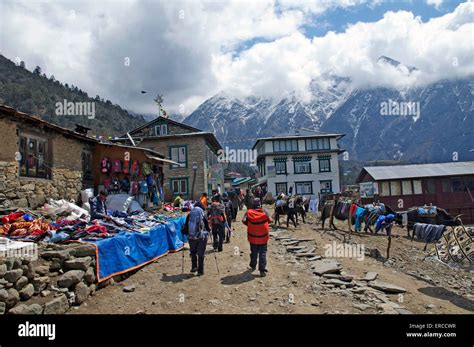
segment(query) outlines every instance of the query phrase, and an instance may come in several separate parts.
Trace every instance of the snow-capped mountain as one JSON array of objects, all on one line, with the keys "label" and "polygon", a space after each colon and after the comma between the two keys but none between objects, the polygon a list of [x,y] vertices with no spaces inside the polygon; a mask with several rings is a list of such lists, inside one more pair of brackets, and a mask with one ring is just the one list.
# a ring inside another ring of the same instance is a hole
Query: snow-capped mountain
[{"label": "snow-capped mountain", "polygon": [[[207,100],[185,119],[185,123],[201,129],[214,132],[222,145],[234,148],[248,148],[252,146],[256,138],[277,135],[287,132],[291,129],[304,128],[347,134],[340,142],[340,146],[348,151],[350,160],[402,160],[412,162],[450,161],[454,158],[461,160],[474,160],[474,153],[469,151],[474,148],[474,76],[460,80],[445,80],[423,87],[405,88],[401,90],[387,88],[353,89],[348,78],[332,77],[332,85],[322,85],[315,80],[311,85],[311,97],[309,101],[304,101],[291,92],[280,100],[251,97],[239,99],[222,92]],[[393,59],[383,56],[378,59],[377,64],[389,64],[408,74],[418,70],[414,67],[404,65]]]}]

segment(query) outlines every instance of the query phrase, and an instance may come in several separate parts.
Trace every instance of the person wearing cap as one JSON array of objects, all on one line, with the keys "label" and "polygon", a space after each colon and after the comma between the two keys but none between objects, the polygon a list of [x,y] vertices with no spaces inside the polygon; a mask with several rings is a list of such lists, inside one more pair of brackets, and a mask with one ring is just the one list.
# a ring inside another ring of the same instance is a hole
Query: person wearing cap
[{"label": "person wearing cap", "polygon": [[219,252],[223,252],[223,244],[225,237],[225,224],[227,219],[225,211],[225,206],[221,203],[220,199],[220,195],[215,194],[212,198],[212,202],[209,208],[209,213],[208,213],[210,221],[212,231],[213,241],[213,248]]},{"label": "person wearing cap", "polygon": [[110,220],[111,220],[111,218],[107,213],[106,198],[107,200],[107,193],[104,189],[98,193],[100,194],[93,198],[89,199],[91,214],[91,220],[97,219]]},{"label": "person wearing cap", "polygon": [[269,223],[272,222],[270,217],[261,207],[261,203],[260,199],[254,199],[250,209],[245,214],[242,221],[247,227],[247,234],[251,252],[250,257],[250,263],[249,265],[252,270],[256,269],[258,259],[258,268],[262,277],[266,276],[267,271],[266,266],[266,261],[267,245],[269,238]]}]

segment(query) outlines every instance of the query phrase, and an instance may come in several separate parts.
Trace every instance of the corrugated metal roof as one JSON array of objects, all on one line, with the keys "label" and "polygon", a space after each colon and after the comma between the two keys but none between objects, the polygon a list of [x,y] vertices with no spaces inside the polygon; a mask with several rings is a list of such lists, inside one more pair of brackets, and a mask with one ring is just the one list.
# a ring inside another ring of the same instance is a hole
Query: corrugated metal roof
[{"label": "corrugated metal roof", "polygon": [[376,180],[399,179],[404,178],[427,177],[452,176],[461,175],[474,175],[474,161],[467,162],[451,162],[447,163],[425,164],[402,165],[386,166],[364,167],[365,171]]}]

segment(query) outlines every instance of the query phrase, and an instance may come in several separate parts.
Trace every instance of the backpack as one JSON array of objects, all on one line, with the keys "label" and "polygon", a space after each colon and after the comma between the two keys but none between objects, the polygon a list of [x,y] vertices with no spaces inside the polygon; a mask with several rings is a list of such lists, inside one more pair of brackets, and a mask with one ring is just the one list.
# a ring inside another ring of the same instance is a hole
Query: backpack
[{"label": "backpack", "polygon": [[225,212],[228,217],[231,216],[232,216],[232,203],[229,201],[224,201],[223,203],[225,208]]},{"label": "backpack", "polygon": [[191,239],[198,239],[202,237],[203,235],[202,230],[203,232],[204,226],[204,212],[201,208],[197,207],[196,207],[191,210],[192,211],[188,214],[189,218],[187,225],[187,229],[185,226],[185,232],[187,231],[188,238]]},{"label": "backpack", "polygon": [[139,190],[139,183],[137,181],[133,181],[131,184],[131,191],[132,195],[134,195],[138,194]]},{"label": "backpack", "polygon": [[128,160],[124,160],[123,164],[122,173],[125,174],[129,174],[130,172],[130,161]]},{"label": "backpack", "polygon": [[145,180],[141,180],[143,181],[140,181],[139,186],[140,184],[140,193],[148,193],[148,186]]},{"label": "backpack", "polygon": [[132,164],[131,165],[130,173],[133,175],[138,176],[139,174],[139,164],[138,160],[133,160]]},{"label": "backpack", "polygon": [[104,173],[109,173],[110,171],[111,166],[110,161],[108,157],[103,157],[101,161],[101,172]]},{"label": "backpack", "polygon": [[117,159],[115,161],[114,159],[112,171],[115,173],[121,173],[122,171],[122,164],[121,160]]},{"label": "backpack", "polygon": [[225,209],[224,205],[220,204],[212,203],[210,210],[210,218],[212,223],[215,224],[224,224],[224,215]]},{"label": "backpack", "polygon": [[144,176],[147,176],[151,174],[152,173],[149,163],[145,162],[143,162],[142,165],[142,172]]}]

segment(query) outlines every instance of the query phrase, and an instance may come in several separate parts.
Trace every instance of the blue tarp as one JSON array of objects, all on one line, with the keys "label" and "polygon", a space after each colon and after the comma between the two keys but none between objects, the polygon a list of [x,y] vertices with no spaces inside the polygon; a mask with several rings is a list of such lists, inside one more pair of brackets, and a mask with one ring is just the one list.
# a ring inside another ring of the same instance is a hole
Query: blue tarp
[{"label": "blue tarp", "polygon": [[185,221],[185,217],[181,217],[164,224],[159,225],[144,233],[136,232],[121,232],[114,237],[96,241],[90,242],[96,245],[97,249],[98,279],[99,282],[118,274],[124,273],[154,260],[159,257],[167,254],[168,252],[180,250],[183,246],[183,240],[185,241],[181,232],[181,228]]}]

